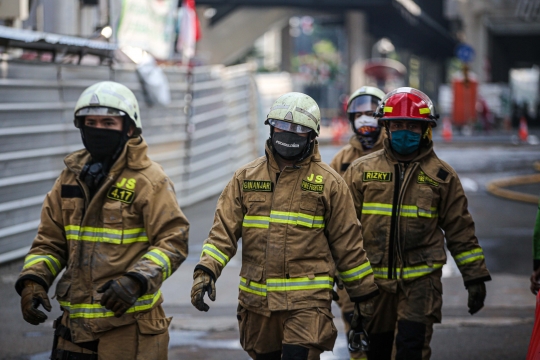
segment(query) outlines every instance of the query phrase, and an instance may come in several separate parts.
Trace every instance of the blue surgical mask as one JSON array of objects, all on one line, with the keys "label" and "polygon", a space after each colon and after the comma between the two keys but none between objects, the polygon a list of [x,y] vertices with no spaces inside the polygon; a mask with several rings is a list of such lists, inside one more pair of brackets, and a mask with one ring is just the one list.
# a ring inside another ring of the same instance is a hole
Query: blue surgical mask
[{"label": "blue surgical mask", "polygon": [[391,132],[391,145],[393,149],[398,153],[402,155],[408,155],[419,149],[420,142],[421,138],[421,134],[416,133],[408,130],[400,130]]}]

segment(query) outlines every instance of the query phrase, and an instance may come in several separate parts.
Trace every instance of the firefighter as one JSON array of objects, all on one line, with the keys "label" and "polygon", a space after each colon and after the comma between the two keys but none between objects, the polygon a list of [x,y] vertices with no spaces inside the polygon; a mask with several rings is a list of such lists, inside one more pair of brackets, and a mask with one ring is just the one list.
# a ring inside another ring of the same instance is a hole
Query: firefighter
[{"label": "firefighter", "polygon": [[433,324],[441,321],[442,293],[442,266],[446,263],[445,238],[448,249],[458,265],[469,294],[468,303],[469,311],[472,315],[482,308],[486,294],[485,281],[491,280],[481,248],[475,235],[474,223],[467,207],[467,199],[456,172],[434,154],[431,132],[438,118],[431,100],[423,93],[413,88],[404,87],[394,90],[385,96],[375,115],[382,123],[388,136],[384,143],[384,150],[356,159],[343,176],[351,191],[355,205],[357,216],[364,226],[364,244],[369,256],[381,294],[370,303],[362,304],[354,316],[367,318],[367,329],[371,342],[371,348],[368,354],[368,359],[429,359],[431,352],[429,344],[432,336]]},{"label": "firefighter", "polygon": [[266,155],[238,169],[219,198],[213,226],[203,248],[200,261],[195,268],[191,295],[193,305],[202,312],[210,309],[204,302],[205,292],[213,302],[216,296],[215,284],[223,269],[236,253],[239,239],[242,238],[242,265],[240,273],[238,317],[241,347],[254,359],[318,359],[321,352],[332,350],[337,334],[331,311],[333,277],[336,265],[353,302],[363,302],[378,294],[370,264],[362,247],[361,227],[355,216],[353,203],[348,189],[342,178],[321,160],[316,139],[320,128],[320,111],[315,101],[307,95],[293,92],[279,97],[272,106],[264,124],[270,125],[270,136],[266,144]]},{"label": "firefighter", "polygon": [[118,83],[105,81],[92,85],[83,92],[76,104],[74,123],[80,131],[85,149],[69,154],[64,161],[66,166],[45,199],[38,231],[15,286],[21,297],[21,306],[24,319],[35,326],[48,318],[38,307],[52,310],[47,291],[59,273],[65,270],[56,287],[55,295],[64,314],[54,322],[55,334],[51,359],[105,360],[110,359],[167,359],[168,327],[171,319],[166,317],[162,307],[161,285],[187,257],[189,224],[178,205],[172,183],[158,164],[150,160],[147,154],[147,145],[142,136],[141,116],[136,98],[128,88]]},{"label": "firefighter", "polygon": [[[355,91],[349,98],[347,106],[347,111],[354,134],[347,145],[336,154],[329,165],[342,176],[351,163],[360,157],[375,151],[382,149],[385,136],[385,132],[382,132],[377,120],[373,116],[380,102],[385,95],[383,91],[375,87],[367,86],[363,86]],[[345,328],[347,334],[350,328],[350,323],[352,319],[354,310],[354,303],[350,301],[344,288],[336,273],[337,290],[335,298],[341,310]],[[362,352],[350,352],[350,360],[365,360],[366,358]]]},{"label": "firefighter", "polygon": [[375,87],[367,86],[363,86],[352,93],[348,101],[347,108],[348,115],[354,135],[350,138],[349,143],[335,155],[330,164],[331,167],[341,175],[343,175],[347,168],[353,161],[362,156],[383,148],[383,141],[386,133],[382,132],[377,120],[373,116],[380,102],[385,95],[383,91]]}]

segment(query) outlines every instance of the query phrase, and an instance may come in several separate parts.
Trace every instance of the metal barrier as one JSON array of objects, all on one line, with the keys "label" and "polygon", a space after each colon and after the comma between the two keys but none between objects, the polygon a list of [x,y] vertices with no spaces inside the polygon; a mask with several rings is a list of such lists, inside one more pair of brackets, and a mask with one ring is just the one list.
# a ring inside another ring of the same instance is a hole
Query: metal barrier
[{"label": "metal barrier", "polygon": [[[24,256],[36,234],[43,199],[64,167],[63,159],[68,153],[82,148],[79,131],[73,125],[73,111],[76,101],[83,90],[97,81],[110,80],[121,82],[133,90],[139,101],[143,126],[143,136],[150,146],[150,157],[161,164],[175,185],[180,205],[184,207],[221,192],[236,168],[257,156],[256,141],[256,91],[251,74],[253,70],[249,65],[196,67],[190,75],[185,67],[164,68],[171,90],[171,104],[166,107],[147,107],[144,98],[144,93],[134,67],[84,66],[0,61],[0,263]],[[192,95],[187,95],[188,87]]]}]

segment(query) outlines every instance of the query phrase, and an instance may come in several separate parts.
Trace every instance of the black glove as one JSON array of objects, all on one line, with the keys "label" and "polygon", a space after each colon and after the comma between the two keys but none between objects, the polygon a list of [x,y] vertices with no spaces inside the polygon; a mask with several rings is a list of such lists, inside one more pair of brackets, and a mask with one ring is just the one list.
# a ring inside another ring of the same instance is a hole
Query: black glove
[{"label": "black glove", "polygon": [[[337,288],[341,290],[342,288],[343,290],[343,283],[339,277],[338,276],[334,276],[334,281],[333,285],[336,286],[337,284]],[[338,301],[340,298],[337,292],[337,291],[334,290],[334,286],[332,289],[332,300],[334,301]]]},{"label": "black glove", "polygon": [[486,297],[486,287],[484,282],[468,285],[467,289],[469,294],[468,299],[468,303],[469,313],[472,315],[479,311],[484,305],[484,301]]},{"label": "black glove", "polygon": [[360,308],[359,303],[355,303],[353,316],[351,322],[351,328],[348,334],[348,347],[350,352],[365,351],[369,351],[369,338],[367,332],[365,331],[364,324],[365,319],[360,312]]},{"label": "black glove", "polygon": [[33,325],[37,325],[44,322],[48,318],[46,314],[37,309],[41,303],[44,309],[50,312],[52,307],[51,306],[47,293],[43,287],[35,282],[30,280],[25,280],[23,289],[21,292],[21,308],[24,320]]},{"label": "black glove", "polygon": [[193,278],[194,280],[191,291],[191,302],[199,311],[203,311],[207,312],[209,310],[209,306],[204,302],[204,295],[206,291],[210,300],[215,301],[216,295],[215,283],[211,275],[201,269],[194,270]]},{"label": "black glove", "polygon": [[115,317],[120,317],[135,303],[140,295],[141,289],[141,285],[139,281],[132,277],[128,276],[123,276],[117,279],[109,281],[96,291],[99,293],[104,293],[101,299],[100,304],[109,310],[113,311]]}]

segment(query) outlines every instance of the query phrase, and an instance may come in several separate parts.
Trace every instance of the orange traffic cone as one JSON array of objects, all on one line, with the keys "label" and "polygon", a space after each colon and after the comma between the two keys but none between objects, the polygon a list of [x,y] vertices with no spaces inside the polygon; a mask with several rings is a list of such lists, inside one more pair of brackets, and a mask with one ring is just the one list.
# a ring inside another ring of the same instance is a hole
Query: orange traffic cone
[{"label": "orange traffic cone", "polygon": [[453,137],[452,125],[449,117],[445,117],[443,120],[442,137],[445,142],[451,142]]},{"label": "orange traffic cone", "polygon": [[528,136],[529,136],[528,131],[528,126],[525,117],[521,117],[520,122],[520,124],[518,134],[519,139],[523,142],[527,142]]}]

